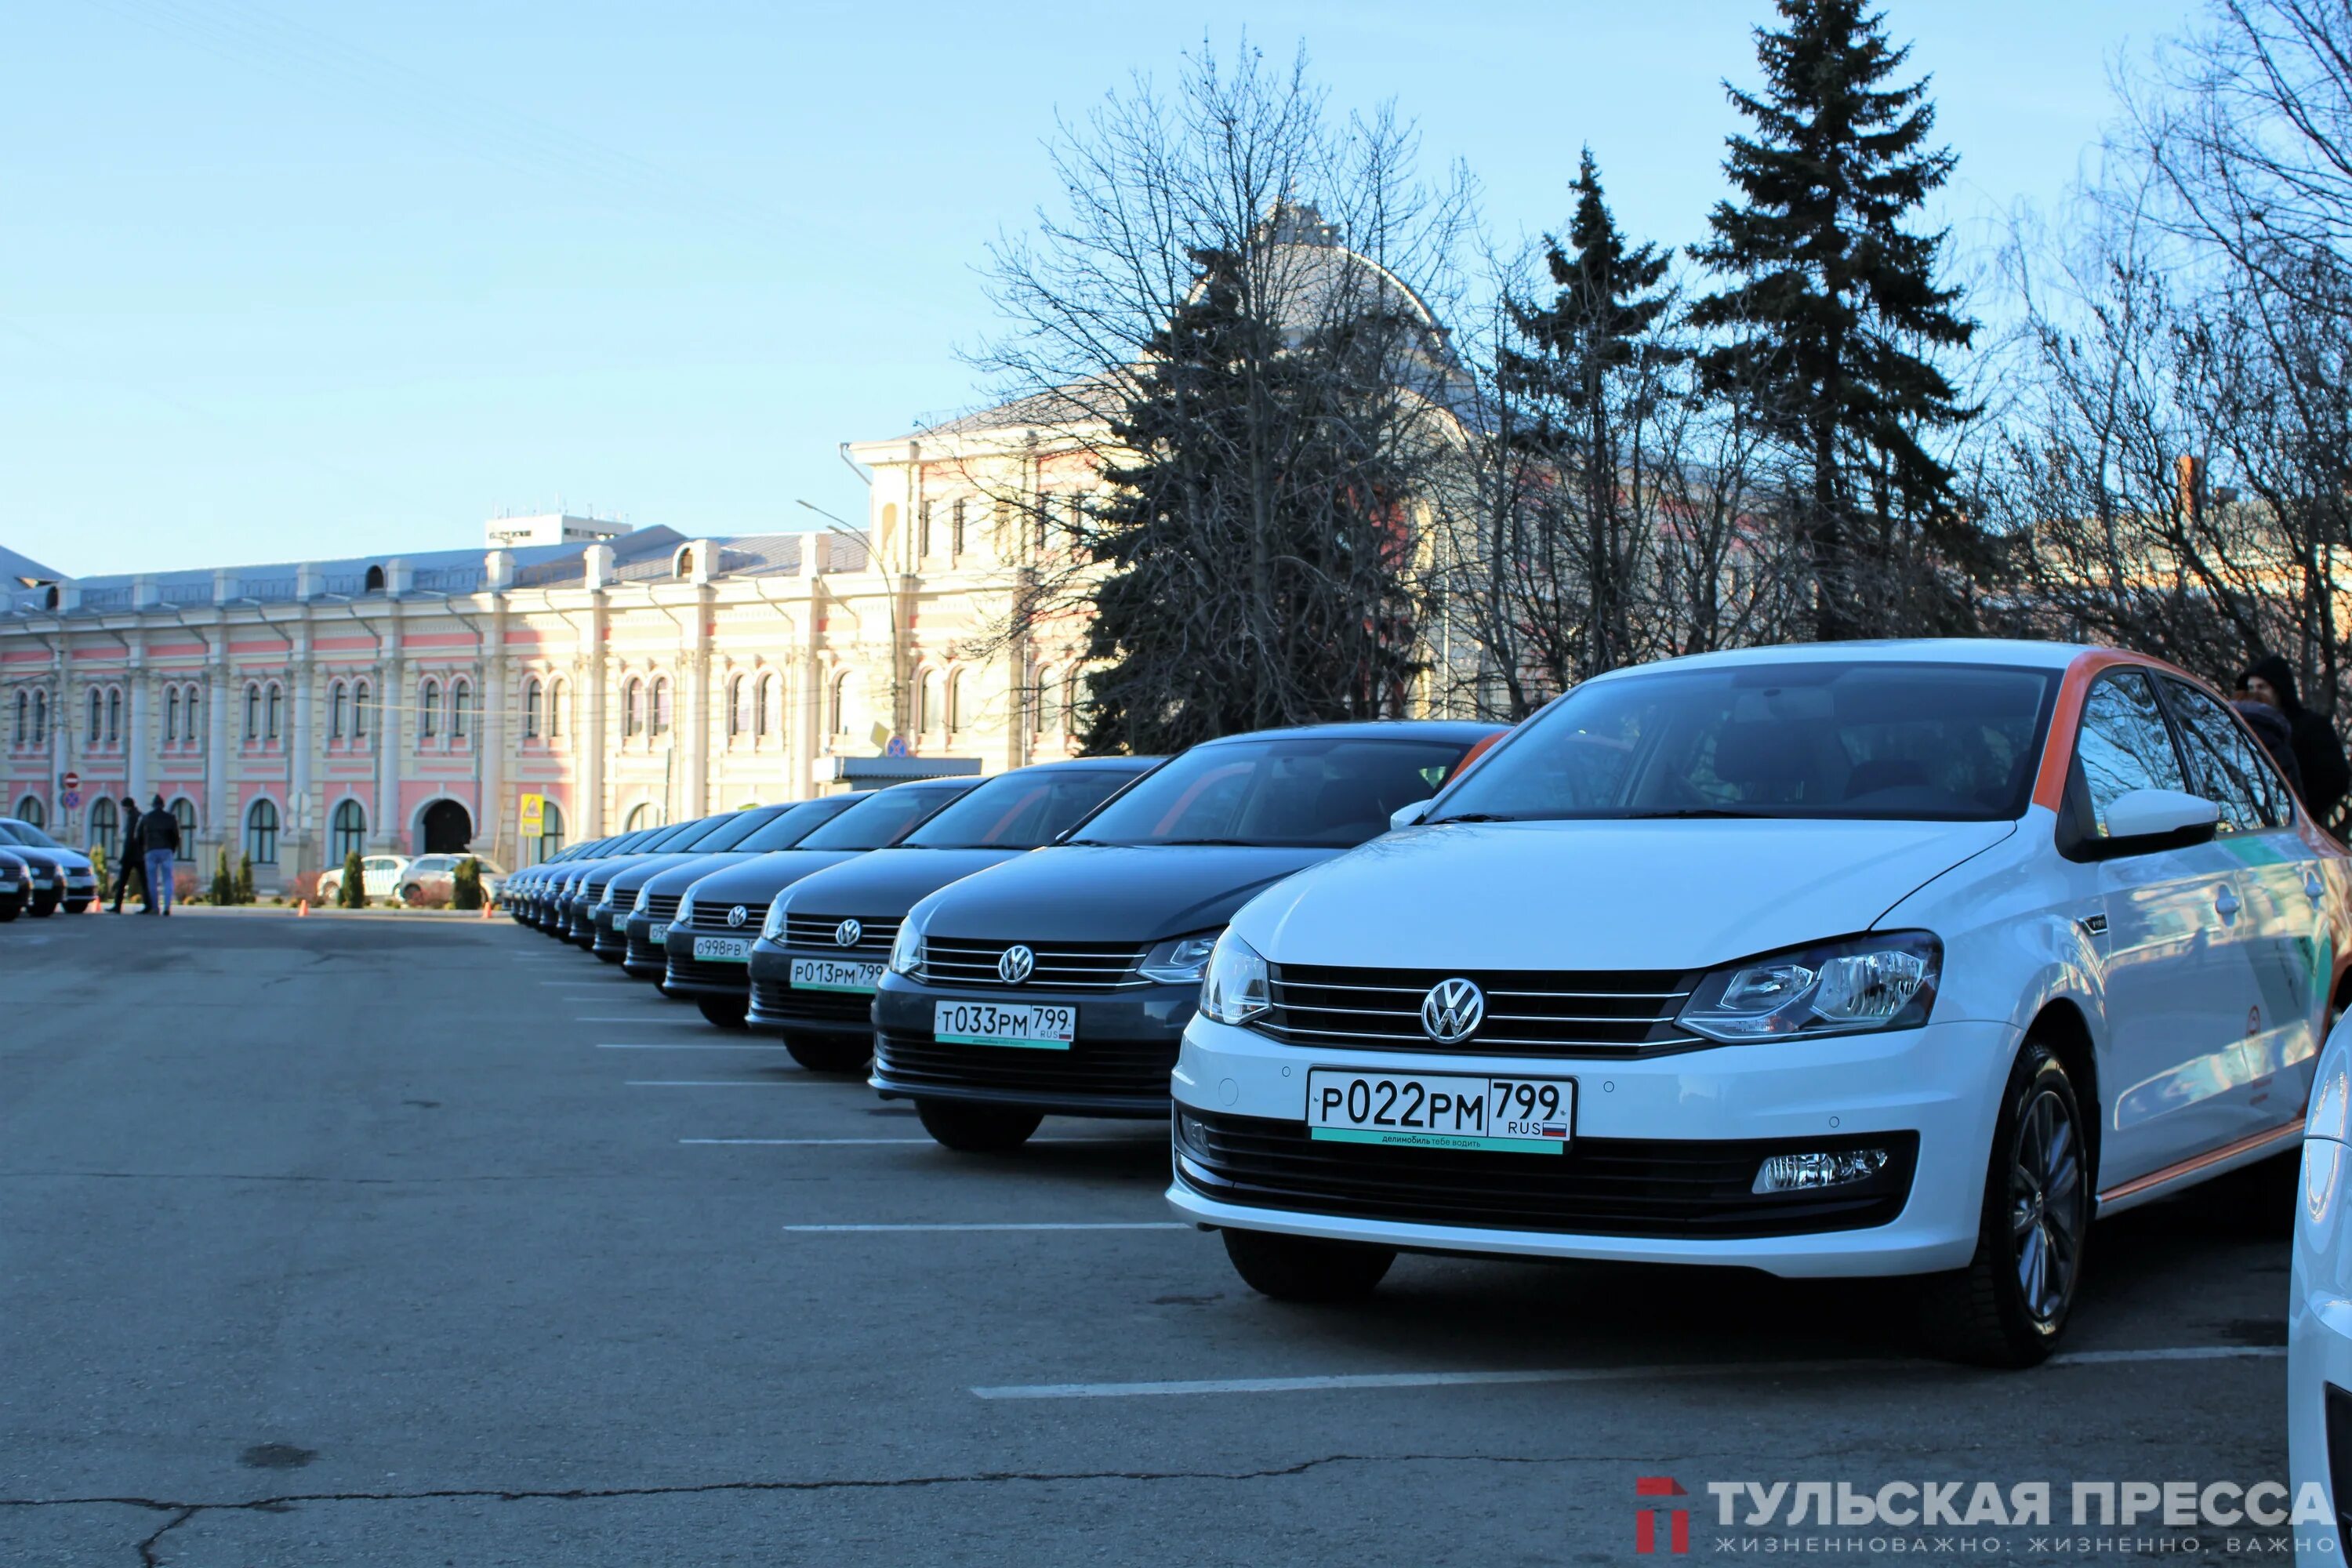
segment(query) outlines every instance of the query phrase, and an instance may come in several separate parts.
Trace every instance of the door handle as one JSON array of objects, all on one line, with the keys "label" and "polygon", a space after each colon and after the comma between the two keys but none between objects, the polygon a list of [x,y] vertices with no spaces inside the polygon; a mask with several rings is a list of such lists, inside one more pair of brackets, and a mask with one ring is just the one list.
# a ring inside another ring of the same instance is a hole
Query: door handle
[{"label": "door handle", "polygon": [[2242,909],[2242,903],[2233,891],[2224,886],[2217,894],[2214,902],[2215,910],[2225,921],[2233,921]]}]

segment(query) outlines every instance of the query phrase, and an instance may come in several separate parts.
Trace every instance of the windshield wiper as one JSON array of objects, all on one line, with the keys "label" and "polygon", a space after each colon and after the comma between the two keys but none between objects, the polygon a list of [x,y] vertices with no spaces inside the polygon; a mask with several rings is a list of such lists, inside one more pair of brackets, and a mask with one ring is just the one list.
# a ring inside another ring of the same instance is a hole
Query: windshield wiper
[{"label": "windshield wiper", "polygon": [[1454,823],[1490,823],[1528,820],[1517,815],[1496,813],[1469,813],[1429,819],[1424,825],[1432,826]]},{"label": "windshield wiper", "polygon": [[1155,841],[1161,847],[1271,847],[1260,841],[1234,837],[1202,837],[1186,839],[1170,839]]},{"label": "windshield wiper", "polygon": [[1696,807],[1629,813],[1622,820],[1726,819],[1766,819],[1770,814],[1733,808],[1713,807]]}]

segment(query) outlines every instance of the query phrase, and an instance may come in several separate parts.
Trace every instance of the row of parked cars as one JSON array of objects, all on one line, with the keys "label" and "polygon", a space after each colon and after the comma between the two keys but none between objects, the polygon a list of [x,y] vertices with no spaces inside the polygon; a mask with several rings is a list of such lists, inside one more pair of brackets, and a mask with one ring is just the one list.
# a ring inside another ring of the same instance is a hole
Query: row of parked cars
[{"label": "row of parked cars", "polygon": [[[368,900],[395,900],[411,905],[447,900],[452,894],[457,868],[469,858],[478,867],[486,899],[495,903],[507,873],[502,866],[486,857],[465,853],[431,853],[412,858],[389,852],[361,857],[362,888]],[[320,904],[332,904],[339,896],[345,868],[338,864],[320,874],[316,894]]]},{"label": "row of parked cars", "polygon": [[1742,1266],[1795,1277],[1916,1276],[1933,1342],[1960,1359],[2021,1366],[2051,1353],[2078,1298],[2093,1220],[2299,1147],[2324,1040],[2352,991],[2347,851],[2314,824],[2228,703],[2180,670],[2113,649],[1977,641],[1777,647],[1665,662],[1591,679],[1513,731],[1463,721],[1356,723],[1230,736],[1168,758],[1094,758],[760,808],[580,845],[506,883],[513,914],[694,1004],[717,1026],[772,1032],[813,1071],[861,1073],[956,1151],[1012,1152],[1050,1114],[1167,1120],[1175,1212],[1220,1236],[1237,1272],[1270,1296],[1329,1301],[1371,1291],[1400,1251]]},{"label": "row of parked cars", "polygon": [[57,913],[75,914],[86,911],[100,894],[93,863],[88,856],[58,842],[38,826],[17,817],[0,816],[0,923],[11,922],[21,915],[42,919]]}]

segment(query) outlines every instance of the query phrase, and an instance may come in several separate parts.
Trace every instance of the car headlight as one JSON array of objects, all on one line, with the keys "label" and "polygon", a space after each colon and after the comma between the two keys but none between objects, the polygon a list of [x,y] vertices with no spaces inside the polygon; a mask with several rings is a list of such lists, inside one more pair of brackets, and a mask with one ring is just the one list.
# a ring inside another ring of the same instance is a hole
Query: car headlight
[{"label": "car headlight", "polygon": [[1233,1025],[1243,1025],[1270,1011],[1270,975],[1265,960],[1229,929],[1216,939],[1206,963],[1199,1010],[1214,1021]]},{"label": "car headlight", "polygon": [[1677,1024],[1706,1038],[1731,1043],[1918,1027],[1927,1022],[1939,978],[1941,952],[1939,940],[1926,931],[1868,934],[1740,962],[1712,972],[1696,986],[1679,1015]]},{"label": "car headlight", "polygon": [[772,942],[781,942],[784,924],[783,897],[781,893],[772,900],[768,907],[761,932],[761,939]]},{"label": "car headlight", "polygon": [[1139,972],[1147,979],[1168,984],[1188,984],[1201,981],[1220,933],[1212,932],[1168,940],[1156,945],[1146,954]]},{"label": "car headlight", "polygon": [[682,897],[672,923],[680,926],[691,925],[694,915],[694,903],[690,894]]},{"label": "car headlight", "polygon": [[649,883],[640,887],[632,904],[632,913],[645,912],[648,907],[649,896]]},{"label": "car headlight", "polygon": [[902,922],[895,938],[888,960],[888,966],[893,972],[914,978],[921,978],[925,957],[925,945],[923,938],[913,921],[908,920]]}]

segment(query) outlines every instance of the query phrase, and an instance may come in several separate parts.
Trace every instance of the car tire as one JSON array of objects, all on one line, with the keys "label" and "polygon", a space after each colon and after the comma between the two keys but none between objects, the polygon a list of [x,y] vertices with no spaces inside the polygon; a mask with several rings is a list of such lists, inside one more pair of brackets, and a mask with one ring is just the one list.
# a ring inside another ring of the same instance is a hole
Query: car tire
[{"label": "car tire", "polygon": [[861,1074],[872,1058],[871,1039],[855,1041],[835,1036],[803,1033],[786,1033],[783,1043],[794,1061],[808,1071],[833,1074]]},{"label": "car tire", "polygon": [[2030,1038],[2015,1063],[2005,1089],[1988,1163],[1976,1252],[1966,1268],[1923,1281],[1922,1323],[1930,1349],[1948,1359],[1986,1366],[2024,1369],[2049,1357],[2062,1336],[2079,1289],[2092,1213],[2092,1173],[2084,1156],[2082,1113],[2069,1074],[2047,1046]]},{"label": "car tire", "polygon": [[697,997],[698,1007],[708,1022],[721,1028],[732,1030],[744,1030],[748,1028],[749,998],[743,997]]},{"label": "car tire", "polygon": [[1226,1228],[1222,1234],[1228,1258],[1236,1272],[1252,1289],[1274,1300],[1304,1303],[1338,1303],[1362,1300],[1374,1290],[1391,1268],[1397,1255],[1394,1248],[1368,1244],[1329,1240],[1255,1230]]},{"label": "car tire", "polygon": [[57,898],[35,898],[29,905],[27,911],[32,918],[46,918],[53,914],[58,907]]},{"label": "car tire", "polygon": [[413,904],[421,897],[423,890],[420,884],[409,883],[401,889],[400,897],[403,903]]},{"label": "car tire", "polygon": [[20,899],[0,903],[0,923],[6,923],[16,919],[25,908],[24,900]]},{"label": "car tire", "polygon": [[1035,1131],[1043,1121],[1043,1113],[1020,1109],[919,1098],[915,1102],[919,1119],[925,1131],[943,1146],[961,1152],[978,1153],[1006,1152],[1022,1146]]}]

